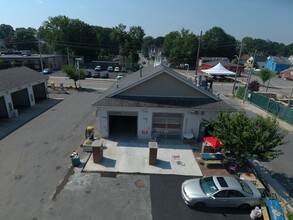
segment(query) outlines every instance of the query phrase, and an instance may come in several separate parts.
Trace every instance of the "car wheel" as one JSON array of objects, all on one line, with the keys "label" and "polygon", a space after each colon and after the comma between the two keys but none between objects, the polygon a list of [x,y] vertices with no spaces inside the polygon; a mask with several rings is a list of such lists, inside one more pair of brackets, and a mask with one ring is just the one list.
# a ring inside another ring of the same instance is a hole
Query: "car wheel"
[{"label": "car wheel", "polygon": [[250,205],[248,204],[243,204],[239,206],[239,209],[244,210],[246,210],[250,208]]},{"label": "car wheel", "polygon": [[206,206],[207,205],[203,202],[198,202],[194,204],[194,208],[199,209],[204,209]]}]

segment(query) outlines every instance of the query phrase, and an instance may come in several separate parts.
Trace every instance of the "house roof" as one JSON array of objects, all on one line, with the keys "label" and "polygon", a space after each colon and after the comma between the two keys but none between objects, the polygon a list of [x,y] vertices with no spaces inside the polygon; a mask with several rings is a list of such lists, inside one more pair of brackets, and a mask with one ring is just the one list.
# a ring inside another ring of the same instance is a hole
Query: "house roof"
[{"label": "house roof", "polygon": [[17,67],[6,69],[0,70],[0,91],[4,91],[10,89],[21,86],[25,84],[32,83],[39,80],[45,80],[49,77],[42,74],[27,67],[22,66],[24,67]]},{"label": "house roof", "polygon": [[230,62],[230,60],[226,57],[201,57],[200,60],[201,58],[202,62],[217,61],[225,61]]},{"label": "house roof", "polygon": [[172,108],[190,108],[200,110],[210,110],[225,111],[223,110],[230,111],[235,110],[227,104],[221,100],[217,100],[198,98],[165,98],[143,97],[123,97],[107,98],[107,97],[100,100],[93,105],[98,106],[110,106],[133,107],[143,107]]},{"label": "house roof", "polygon": [[[195,85],[189,81],[183,76],[177,72],[163,65],[161,65],[154,67],[148,67],[144,68],[140,71],[131,74],[120,80],[115,84],[114,84],[106,91],[103,94],[99,99],[94,105],[97,106],[111,106],[134,107],[157,107],[168,108],[172,107],[177,108],[186,108],[207,109],[228,110],[232,110],[232,108],[216,96],[208,91],[202,88]],[[167,74],[186,84],[188,86],[201,93],[205,94],[208,98],[204,98],[162,97],[158,97],[136,96],[126,96],[118,95],[131,88],[164,73]]]},{"label": "house roof", "polygon": [[276,64],[280,64],[291,65],[291,63],[288,58],[284,57],[270,56],[268,59],[270,58],[274,60],[275,63],[276,61]]}]

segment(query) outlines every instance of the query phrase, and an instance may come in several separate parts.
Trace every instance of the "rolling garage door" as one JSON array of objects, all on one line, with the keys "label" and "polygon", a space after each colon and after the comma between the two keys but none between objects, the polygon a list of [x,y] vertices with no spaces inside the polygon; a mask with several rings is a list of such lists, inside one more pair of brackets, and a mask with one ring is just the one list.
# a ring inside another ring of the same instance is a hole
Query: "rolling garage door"
[{"label": "rolling garage door", "polygon": [[182,128],[183,114],[171,113],[153,113],[152,133],[158,137],[171,138],[181,139],[182,132]]}]

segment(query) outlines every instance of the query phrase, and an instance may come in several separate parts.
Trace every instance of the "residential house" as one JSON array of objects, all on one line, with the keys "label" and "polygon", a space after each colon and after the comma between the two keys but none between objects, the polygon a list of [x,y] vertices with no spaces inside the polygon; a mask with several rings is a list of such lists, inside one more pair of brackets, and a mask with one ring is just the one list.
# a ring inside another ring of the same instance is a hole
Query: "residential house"
[{"label": "residential house", "polygon": [[250,67],[252,67],[253,59],[254,61],[254,66],[255,66],[259,69],[265,68],[264,67],[265,63],[267,60],[267,56],[261,55],[256,55],[254,59],[254,56],[251,56],[247,59],[246,64],[245,66]]},{"label": "residential house", "polygon": [[0,70],[0,118],[10,118],[18,116],[19,110],[25,108],[30,107],[40,100],[46,99],[48,97],[47,88],[47,83],[48,77],[27,67],[15,67],[12,68]]},{"label": "residential house", "polygon": [[264,68],[272,70],[274,72],[279,73],[291,67],[292,64],[291,63],[288,58],[284,57],[281,57],[271,56],[269,57],[268,57],[265,63]]},{"label": "residential house", "polygon": [[141,139],[162,138],[172,138],[180,140],[185,138],[186,134],[193,134],[195,138],[202,139],[205,129],[202,123],[202,119],[214,119],[220,112],[227,111],[233,111],[234,109],[228,105],[215,95],[200,86],[197,86],[188,80],[182,75],[164,65],[160,65],[155,67],[146,67],[122,79],[102,94],[94,105],[97,106],[97,116],[100,122],[99,130],[102,137],[114,137],[120,134],[124,138],[128,137]]},{"label": "residential house", "polygon": [[283,79],[293,80],[293,67],[291,67],[287,69],[282,71],[281,72],[280,74]]}]

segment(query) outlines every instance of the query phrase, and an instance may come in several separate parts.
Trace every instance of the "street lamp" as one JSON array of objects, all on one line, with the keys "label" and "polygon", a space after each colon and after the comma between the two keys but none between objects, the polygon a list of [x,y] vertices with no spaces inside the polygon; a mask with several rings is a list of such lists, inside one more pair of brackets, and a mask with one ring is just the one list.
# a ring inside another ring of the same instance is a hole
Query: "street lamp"
[{"label": "street lamp", "polygon": [[188,80],[189,78],[189,64],[185,63],[184,66],[187,67],[186,73]]}]

